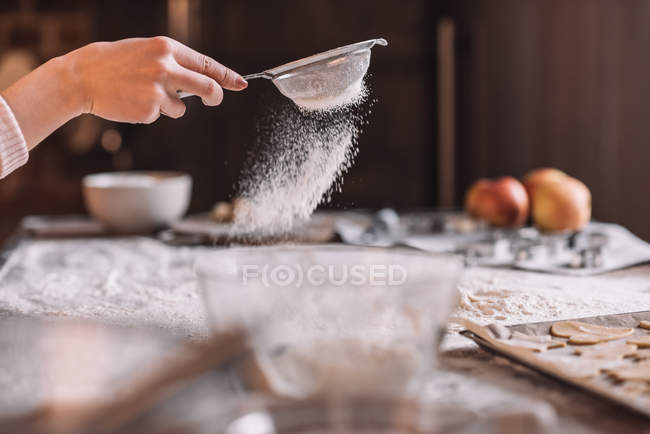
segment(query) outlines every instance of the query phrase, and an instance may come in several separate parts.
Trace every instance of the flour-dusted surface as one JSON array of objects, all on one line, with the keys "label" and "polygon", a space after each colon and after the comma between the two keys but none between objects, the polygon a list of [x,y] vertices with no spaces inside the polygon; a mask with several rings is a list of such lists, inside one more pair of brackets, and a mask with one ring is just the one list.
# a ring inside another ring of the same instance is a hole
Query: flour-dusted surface
[{"label": "flour-dusted surface", "polygon": [[593,277],[574,277],[526,272],[504,269],[472,268],[468,269],[459,287],[461,299],[457,315],[469,318],[484,324],[494,322],[505,324],[512,324],[584,317],[606,314],[631,312],[650,309],[650,267],[638,267]]},{"label": "flour-dusted surface", "polygon": [[14,251],[0,273],[0,315],[11,316],[65,317],[97,320],[113,324],[154,326],[182,336],[203,337],[208,333],[205,314],[193,269],[196,257],[205,249],[174,248],[147,238],[91,239],[24,241]]},{"label": "flour-dusted surface", "polygon": [[[107,323],[152,326],[177,335],[199,338],[207,333],[207,323],[193,268],[196,259],[212,249],[170,247],[148,238],[122,238],[37,241],[24,241],[12,254],[0,273],[0,312],[2,316],[63,317],[92,319]],[[525,369],[512,365],[479,350],[467,339],[453,333],[447,337],[440,369],[426,385],[423,399],[429,402],[455,406],[482,416],[507,415],[509,411],[530,411],[539,419],[549,420],[549,409],[558,413],[559,422],[550,432],[640,432],[648,422],[581,393],[555,383]],[[650,309],[650,267],[644,266],[600,276],[580,278],[542,274],[503,269],[472,268],[467,270],[460,284],[461,303],[455,314],[483,323],[496,322],[507,324],[571,318]],[[20,366],[0,366],[7,381],[22,382]],[[10,401],[7,396],[0,404]]]}]

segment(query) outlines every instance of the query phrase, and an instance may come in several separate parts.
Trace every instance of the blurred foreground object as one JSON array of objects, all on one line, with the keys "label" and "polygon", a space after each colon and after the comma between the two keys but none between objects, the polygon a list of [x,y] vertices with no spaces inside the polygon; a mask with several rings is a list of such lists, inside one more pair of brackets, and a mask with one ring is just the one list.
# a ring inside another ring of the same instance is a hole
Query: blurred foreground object
[{"label": "blurred foreground object", "polygon": [[255,247],[213,251],[197,260],[196,270],[213,330],[217,334],[232,328],[245,328],[249,333],[256,362],[266,378],[266,386],[276,395],[293,398],[303,398],[321,395],[340,397],[368,394],[372,396],[402,396],[406,391],[418,389],[422,379],[435,365],[439,340],[457,300],[456,284],[464,268],[459,256],[423,254],[404,249],[395,250],[337,245]]}]

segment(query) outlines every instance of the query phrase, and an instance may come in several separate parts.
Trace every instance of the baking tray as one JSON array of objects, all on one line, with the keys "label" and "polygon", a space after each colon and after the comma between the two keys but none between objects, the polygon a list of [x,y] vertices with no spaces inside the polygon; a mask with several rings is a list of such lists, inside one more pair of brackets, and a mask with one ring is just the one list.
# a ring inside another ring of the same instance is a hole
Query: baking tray
[{"label": "baking tray", "polygon": [[[563,374],[543,364],[536,359],[535,353],[525,350],[511,350],[496,346],[472,332],[464,329],[461,334],[471,339],[485,350],[533,370],[547,377],[569,386],[590,394],[638,414],[650,418],[650,398],[646,398],[644,402],[640,399],[623,395],[623,386],[614,384],[603,372],[593,379],[582,379]],[[643,320],[650,321],[650,311],[640,311],[638,312],[571,319],[565,321],[579,321],[613,327],[631,327],[636,330],[632,336],[648,334],[648,330],[638,328],[639,322]],[[563,320],[550,321],[506,326],[511,331],[517,331],[530,335],[548,335],[553,324]],[[557,354],[570,353],[578,346],[567,345],[564,349],[546,351],[557,351]],[[630,335],[623,339],[630,339]]]}]

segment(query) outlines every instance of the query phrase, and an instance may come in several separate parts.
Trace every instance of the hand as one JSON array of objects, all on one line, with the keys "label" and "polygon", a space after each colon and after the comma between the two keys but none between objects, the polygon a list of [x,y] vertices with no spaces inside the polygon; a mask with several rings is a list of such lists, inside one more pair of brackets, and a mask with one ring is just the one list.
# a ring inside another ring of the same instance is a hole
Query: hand
[{"label": "hand", "polygon": [[152,123],[162,114],[175,118],[181,117],[185,112],[185,105],[178,97],[176,91],[183,90],[201,97],[204,104],[212,106],[219,105],[223,98],[223,88],[231,90],[243,90],[248,83],[238,74],[209,57],[195,51],[172,39],[165,37],[127,39],[115,42],[102,42],[90,44],[64,56],[66,62],[77,77],[82,98],[82,110],[110,120],[135,123]]},{"label": "hand", "polygon": [[110,120],[134,123],[152,123],[162,114],[175,118],[182,116],[186,107],[175,92],[181,90],[200,96],[206,105],[219,105],[223,98],[223,88],[231,90],[243,90],[248,84],[241,76],[212,59],[166,37],[128,39],[115,42],[93,43],[60,57],[50,60],[3,91],[2,96],[10,106],[20,126],[27,145],[30,150],[67,121],[83,113],[91,113]]}]

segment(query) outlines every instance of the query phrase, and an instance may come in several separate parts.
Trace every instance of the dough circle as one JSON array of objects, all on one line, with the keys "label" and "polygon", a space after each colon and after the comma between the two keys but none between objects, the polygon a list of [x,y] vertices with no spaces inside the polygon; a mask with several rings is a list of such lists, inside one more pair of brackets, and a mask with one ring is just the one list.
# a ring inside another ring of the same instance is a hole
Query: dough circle
[{"label": "dough circle", "polygon": [[601,343],[593,346],[581,347],[576,348],[575,353],[583,357],[593,359],[615,360],[619,360],[625,357],[635,356],[637,351],[637,347],[636,345],[619,341],[611,342]]},{"label": "dough circle", "polygon": [[551,335],[559,337],[568,338],[568,343],[579,345],[588,345],[601,343],[626,337],[633,333],[635,329],[629,328],[620,328],[603,326],[577,321],[564,321],[553,324],[551,328]]},{"label": "dough circle", "polygon": [[642,336],[637,336],[627,340],[627,343],[630,344],[636,345],[640,348],[649,348],[650,346],[650,335],[646,335]]},{"label": "dough circle", "polygon": [[612,369],[608,370],[608,374],[613,377],[619,380],[626,381],[650,381],[650,364],[647,362],[641,362],[633,366]]}]

